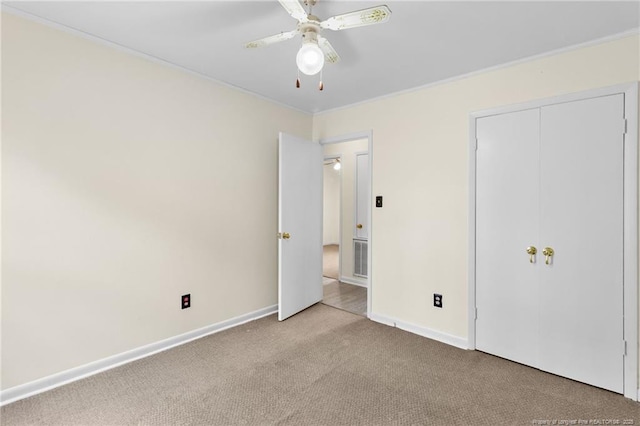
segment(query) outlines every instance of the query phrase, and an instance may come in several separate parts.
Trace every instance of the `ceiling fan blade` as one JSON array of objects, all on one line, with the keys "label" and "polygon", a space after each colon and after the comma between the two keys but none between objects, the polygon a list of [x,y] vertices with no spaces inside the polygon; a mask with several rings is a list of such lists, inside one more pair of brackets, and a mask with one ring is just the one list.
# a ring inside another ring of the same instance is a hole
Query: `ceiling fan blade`
[{"label": "ceiling fan blade", "polygon": [[362,26],[382,23],[386,22],[390,19],[391,11],[386,5],[382,5],[375,7],[335,16],[321,22],[320,26],[325,29],[330,29],[335,31]]},{"label": "ceiling fan blade", "polygon": [[318,45],[324,54],[326,62],[335,63],[341,59],[333,47],[326,38],[317,35]]},{"label": "ceiling fan blade", "polygon": [[303,23],[308,21],[307,14],[303,7],[299,1],[300,0],[278,0],[283,7],[292,17],[296,19],[300,22]]},{"label": "ceiling fan blade", "polygon": [[256,48],[265,46],[290,39],[296,36],[300,32],[296,29],[288,32],[284,32],[274,35],[259,39],[245,44],[245,48]]}]

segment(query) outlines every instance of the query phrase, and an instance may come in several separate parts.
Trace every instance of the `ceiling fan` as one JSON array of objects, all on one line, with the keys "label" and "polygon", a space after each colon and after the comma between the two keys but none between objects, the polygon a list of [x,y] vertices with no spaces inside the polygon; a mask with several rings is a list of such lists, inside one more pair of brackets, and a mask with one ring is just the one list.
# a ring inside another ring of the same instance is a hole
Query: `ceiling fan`
[{"label": "ceiling fan", "polygon": [[[378,6],[335,16],[322,21],[316,16],[312,14],[312,9],[318,0],[303,0],[308,9],[307,13],[299,0],[279,0],[280,3],[289,14],[299,21],[296,29],[259,39],[246,44],[245,48],[258,48],[293,38],[300,33],[302,37],[302,45],[296,57],[296,62],[299,70],[306,75],[314,75],[321,71],[325,62],[334,63],[339,61],[340,57],[327,39],[320,35],[323,29],[329,29],[334,31],[388,22],[392,11],[385,5]],[[300,87],[300,78],[296,82],[296,87]],[[323,85],[321,80],[319,89],[323,91]]]},{"label": "ceiling fan", "polygon": [[334,158],[327,161],[324,161],[323,165],[327,166],[332,165],[334,170],[339,171],[341,168],[341,162],[339,158]]}]

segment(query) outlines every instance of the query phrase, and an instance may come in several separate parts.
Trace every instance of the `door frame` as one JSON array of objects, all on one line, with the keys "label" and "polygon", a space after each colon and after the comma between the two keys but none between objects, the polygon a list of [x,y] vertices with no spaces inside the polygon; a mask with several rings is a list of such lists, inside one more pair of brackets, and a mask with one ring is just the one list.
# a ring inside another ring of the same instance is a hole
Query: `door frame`
[{"label": "door frame", "polygon": [[624,396],[635,401],[640,401],[640,392],[638,385],[638,220],[638,82],[633,82],[547,98],[474,112],[469,115],[468,168],[469,172],[468,275],[468,349],[476,349],[476,235],[476,152],[477,148],[476,129],[476,120],[480,118],[552,105],[618,94],[624,94],[626,127],[624,142],[623,245],[624,249],[623,260],[623,327],[626,346],[620,349],[627,353],[624,357]]},{"label": "door frame", "polygon": [[[343,190],[342,171],[341,173],[339,193],[339,228],[338,245],[339,249],[338,254],[339,258],[338,259],[339,263],[338,268],[338,282],[342,274],[342,236],[343,232],[342,225],[342,196]],[[342,154],[333,154],[331,155],[323,156],[323,161],[334,159],[338,159],[342,163]],[[323,210],[324,208],[324,198],[323,200]],[[323,228],[324,226],[324,216],[323,218]],[[324,191],[324,185],[323,187],[323,193]],[[324,174],[324,168],[323,171]]]},{"label": "door frame", "polygon": [[372,213],[373,209],[372,205],[373,195],[373,130],[368,130],[344,135],[326,138],[321,138],[318,142],[322,145],[333,144],[352,141],[366,138],[368,140],[369,166],[369,182],[370,204],[368,215],[369,228],[367,261],[368,265],[367,290],[367,318],[371,318],[373,285],[373,265],[372,261],[373,245],[373,230]]}]

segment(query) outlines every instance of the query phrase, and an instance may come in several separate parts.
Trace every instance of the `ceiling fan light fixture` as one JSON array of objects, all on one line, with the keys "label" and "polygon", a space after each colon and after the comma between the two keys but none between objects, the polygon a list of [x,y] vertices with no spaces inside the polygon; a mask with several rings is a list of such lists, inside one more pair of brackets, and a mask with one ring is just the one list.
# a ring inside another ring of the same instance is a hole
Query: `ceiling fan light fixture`
[{"label": "ceiling fan light fixture", "polygon": [[[322,71],[325,61],[332,64],[338,62],[340,58],[336,51],[327,39],[320,35],[323,29],[329,29],[335,31],[362,26],[377,24],[387,22],[390,17],[391,11],[385,4],[361,10],[346,13],[329,18],[323,21],[319,17],[312,14],[312,8],[319,0],[278,0],[290,16],[299,21],[296,29],[266,37],[245,44],[245,48],[257,48],[288,40],[300,34],[302,39],[302,44],[296,56],[296,63],[299,71],[295,87],[300,88],[299,72],[312,76]],[[324,88],[321,74],[318,88],[321,92]],[[302,2],[309,8],[307,12],[304,7]]]},{"label": "ceiling fan light fixture", "polygon": [[299,70],[306,75],[314,75],[321,71],[324,65],[325,57],[324,59],[324,54],[316,42],[305,42],[298,52],[296,58],[296,62]]}]

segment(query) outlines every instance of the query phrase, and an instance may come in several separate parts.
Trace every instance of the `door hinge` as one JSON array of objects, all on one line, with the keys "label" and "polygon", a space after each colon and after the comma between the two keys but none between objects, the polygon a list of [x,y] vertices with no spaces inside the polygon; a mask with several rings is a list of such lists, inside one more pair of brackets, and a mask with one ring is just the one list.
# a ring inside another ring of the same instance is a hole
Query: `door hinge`
[{"label": "door hinge", "polygon": [[622,133],[624,136],[627,132],[627,119],[623,119]]},{"label": "door hinge", "polygon": [[477,321],[478,317],[478,310],[476,306],[475,311],[475,318]]},{"label": "door hinge", "polygon": [[477,151],[478,149],[478,140],[476,137],[474,140],[474,150]]},{"label": "door hinge", "polygon": [[627,341],[625,340],[623,340],[623,356],[626,356],[627,354]]}]

